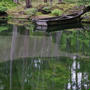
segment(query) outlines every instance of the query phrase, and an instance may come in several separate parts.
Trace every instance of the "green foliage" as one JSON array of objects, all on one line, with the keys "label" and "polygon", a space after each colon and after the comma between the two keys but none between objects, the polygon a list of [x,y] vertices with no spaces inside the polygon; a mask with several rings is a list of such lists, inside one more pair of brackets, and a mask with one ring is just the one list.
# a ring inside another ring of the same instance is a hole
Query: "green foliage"
[{"label": "green foliage", "polygon": [[35,16],[37,12],[37,9],[35,8],[32,8],[25,10],[25,14],[32,16]]},{"label": "green foliage", "polygon": [[66,31],[68,32],[63,32],[60,42],[61,46],[60,44],[60,48],[62,51],[66,51],[76,53],[76,52],[86,55],[90,55],[90,53],[88,53],[90,50],[90,34],[89,36],[90,32],[86,31]]},{"label": "green foliage", "polygon": [[7,8],[3,6],[0,6],[0,12],[6,12],[7,10]]},{"label": "green foliage", "polygon": [[4,26],[0,26],[0,32],[5,31],[3,30],[8,30],[8,27]]},{"label": "green foliage", "polygon": [[30,34],[32,34],[33,30],[34,30],[35,26],[32,22],[27,22],[29,23],[25,26],[26,30],[30,30]]},{"label": "green foliage", "polygon": [[47,12],[50,12],[51,11],[51,7],[49,6],[45,7],[42,9]]},{"label": "green foliage", "polygon": [[[31,90],[35,89],[36,90],[51,90],[52,88],[56,90],[56,89],[61,90],[65,90],[63,89],[64,87],[64,86],[68,81],[69,75],[69,71],[64,64],[61,63],[61,61],[59,61],[59,58],[57,62],[56,59],[56,58],[35,58],[35,60],[32,58],[25,58],[25,59],[23,62],[22,59],[14,60],[13,63],[13,70],[14,74],[12,80],[12,84],[14,84],[13,88],[18,88],[16,87],[20,88],[21,83],[24,83],[24,90],[26,90],[28,88]],[[8,90],[9,87],[8,82],[10,77],[9,75],[9,71],[10,61],[6,62],[0,63],[0,67],[2,71],[3,70],[1,74],[0,72],[0,79],[5,86],[5,90],[7,87],[7,90]],[[37,66],[40,66],[40,71],[38,67],[35,67],[35,63],[33,62],[37,61],[37,63],[38,61]],[[25,79],[21,77],[22,75],[26,78]],[[27,80],[29,81],[27,82],[28,81],[24,82],[22,81]],[[39,59],[42,61],[38,62]],[[5,79],[5,75],[7,75],[7,76]],[[16,66],[17,64],[17,68]],[[7,70],[7,74],[6,73]],[[53,85],[54,83],[54,87]],[[46,60],[43,60],[44,59]],[[51,60],[52,59],[54,60]],[[26,73],[23,73],[24,72]]]},{"label": "green foliage", "polygon": [[62,11],[58,9],[54,9],[51,13],[53,15],[58,16],[62,15],[63,12]]},{"label": "green foliage", "polygon": [[[21,88],[22,83],[25,85],[23,86],[24,90],[26,90],[28,87],[31,90],[51,90],[53,87],[53,90],[65,90],[65,86],[69,83],[74,84],[68,80],[71,80],[72,78],[72,74],[71,76],[72,70],[72,63],[69,63],[68,67],[67,67],[64,65],[68,63],[66,62],[67,58],[65,58],[63,65],[62,63],[63,59],[61,59],[61,57],[57,59],[56,57],[56,59],[52,58],[37,58],[33,57],[35,58],[28,58],[20,59],[14,60],[12,66],[13,64],[13,71],[14,73],[12,79],[12,84],[13,84],[12,88],[15,90],[14,88]],[[5,61],[7,62],[1,62],[0,65],[0,81],[1,79],[2,83],[0,83],[0,85],[4,85],[6,90],[9,90],[9,83],[8,83],[10,79],[10,61]],[[80,60],[79,58],[77,62],[76,60],[76,64],[78,64],[79,62],[80,68],[76,68],[75,70],[77,73],[75,75],[81,72],[82,73],[86,72],[88,76],[88,79],[87,82],[85,78],[82,78],[82,83],[87,83],[87,84],[89,83],[88,80],[90,80],[90,59],[88,62],[83,60],[83,59],[80,58]],[[38,64],[37,62],[37,67],[35,67],[35,63],[33,63],[37,60]],[[68,61],[73,61],[72,59],[68,59]],[[39,63],[38,60],[41,60]],[[76,81],[75,85],[77,83]],[[40,66],[40,70],[39,68]]]},{"label": "green foliage", "polygon": [[13,7],[18,6],[16,4],[9,0],[5,0],[5,1],[0,2],[0,6],[4,7],[8,9],[15,8]]}]

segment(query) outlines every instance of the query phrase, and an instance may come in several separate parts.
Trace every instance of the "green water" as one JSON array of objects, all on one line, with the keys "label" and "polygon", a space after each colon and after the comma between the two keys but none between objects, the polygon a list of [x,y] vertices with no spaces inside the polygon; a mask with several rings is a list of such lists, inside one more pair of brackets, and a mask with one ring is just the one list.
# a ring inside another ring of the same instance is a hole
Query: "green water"
[{"label": "green water", "polygon": [[64,26],[64,29],[62,26],[54,27],[56,28],[50,27],[47,30],[47,31],[41,29],[33,28],[35,26],[31,25],[33,24],[20,26],[18,25],[11,25],[4,22],[0,24],[0,90],[52,90],[88,90],[90,87],[90,25],[88,24],[80,25],[79,23],[76,27],[75,25]]}]

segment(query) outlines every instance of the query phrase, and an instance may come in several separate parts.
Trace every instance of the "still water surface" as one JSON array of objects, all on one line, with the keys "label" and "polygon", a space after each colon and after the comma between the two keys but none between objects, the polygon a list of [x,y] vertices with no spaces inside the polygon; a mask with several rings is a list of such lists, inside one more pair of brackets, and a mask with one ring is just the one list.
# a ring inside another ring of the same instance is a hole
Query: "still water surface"
[{"label": "still water surface", "polygon": [[[34,30],[32,29],[33,25],[21,25],[23,26],[16,25],[12,25],[4,23],[0,23],[0,90],[52,90],[79,90],[88,90],[90,87],[90,38],[90,28],[88,24],[84,24],[84,26],[75,26],[77,27],[70,25],[69,27],[65,26],[65,28],[61,27],[62,28],[53,28],[47,29],[51,31],[47,32],[43,30],[37,30],[37,28]],[[55,29],[54,30],[54,31],[51,30]]]}]

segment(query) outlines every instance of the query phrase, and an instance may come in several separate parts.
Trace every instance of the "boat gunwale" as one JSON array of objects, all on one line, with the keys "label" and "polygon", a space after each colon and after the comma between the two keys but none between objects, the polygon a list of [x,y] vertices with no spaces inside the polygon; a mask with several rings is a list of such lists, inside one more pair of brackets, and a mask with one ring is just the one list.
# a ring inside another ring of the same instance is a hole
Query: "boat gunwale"
[{"label": "boat gunwale", "polygon": [[43,22],[56,21],[62,21],[72,19],[80,17],[80,15],[81,13],[78,14],[76,13],[75,12],[76,16],[73,16],[73,14],[70,15],[60,16],[48,18],[46,18],[35,20],[38,22]]}]

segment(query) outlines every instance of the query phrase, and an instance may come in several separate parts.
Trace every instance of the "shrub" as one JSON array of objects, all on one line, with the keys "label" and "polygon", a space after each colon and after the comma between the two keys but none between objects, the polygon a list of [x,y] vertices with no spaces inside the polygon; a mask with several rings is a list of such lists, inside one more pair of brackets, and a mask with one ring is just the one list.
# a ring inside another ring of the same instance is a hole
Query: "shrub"
[{"label": "shrub", "polygon": [[7,10],[7,8],[3,6],[0,6],[0,12],[6,12]]},{"label": "shrub", "polygon": [[37,12],[37,9],[33,8],[32,8],[25,10],[25,14],[32,16],[35,16]]},{"label": "shrub", "polygon": [[51,7],[47,6],[48,7],[44,7],[43,10],[47,12],[51,12]]},{"label": "shrub", "polygon": [[6,0],[2,2],[0,2],[0,6],[7,7],[5,8],[9,9],[13,8],[17,6],[17,4],[12,2],[12,0],[7,0],[9,1]]},{"label": "shrub", "polygon": [[62,11],[58,9],[54,9],[51,13],[53,15],[58,16],[62,15],[63,11]]},{"label": "shrub", "polygon": [[8,27],[6,26],[0,26],[0,32],[7,30],[8,30]]}]

